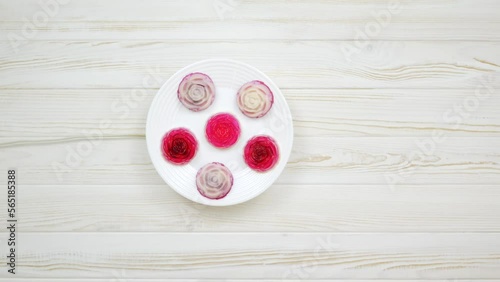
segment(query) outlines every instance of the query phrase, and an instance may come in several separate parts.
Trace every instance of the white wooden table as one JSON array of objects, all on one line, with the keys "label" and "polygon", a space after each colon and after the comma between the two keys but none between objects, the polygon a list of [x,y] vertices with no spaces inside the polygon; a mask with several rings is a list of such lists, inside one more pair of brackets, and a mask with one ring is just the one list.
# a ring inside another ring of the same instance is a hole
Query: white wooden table
[{"label": "white wooden table", "polygon": [[[500,279],[500,2],[496,0],[427,0],[415,1],[353,0],[266,1],[234,0],[180,1],[56,0],[0,0],[0,168],[5,176],[9,167],[18,169],[17,275],[8,274],[6,264],[8,231],[2,227],[0,247],[2,262],[0,281],[93,281],[181,281],[174,279],[329,280],[411,280]],[[293,113],[296,136],[292,157],[282,176],[263,196],[242,205],[228,208],[208,208],[191,203],[166,186],[152,166],[145,145],[145,119],[151,100],[161,84],[180,68],[198,60],[216,57],[230,58],[246,62],[266,72],[284,92]],[[7,222],[7,192],[0,192],[0,222]]]}]

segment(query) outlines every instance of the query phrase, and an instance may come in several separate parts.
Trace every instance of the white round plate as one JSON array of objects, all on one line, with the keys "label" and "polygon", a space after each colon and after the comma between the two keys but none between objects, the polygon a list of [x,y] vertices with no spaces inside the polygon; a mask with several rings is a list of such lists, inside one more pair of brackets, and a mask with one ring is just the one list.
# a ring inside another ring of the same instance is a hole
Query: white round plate
[{"label": "white round plate", "polygon": [[[209,59],[192,64],[175,73],[161,88],[151,104],[147,120],[146,135],[148,150],[152,161],[157,171],[167,184],[177,192],[188,199],[202,204],[214,206],[227,206],[242,203],[251,199],[264,192],[279,176],[285,167],[291,152],[293,140],[293,127],[291,113],[284,97],[280,90],[270,78],[252,66],[236,61],[224,59]],[[216,87],[216,97],[214,103],[206,110],[199,112],[190,111],[181,104],[177,96],[177,91],[179,84],[184,77],[192,72],[199,72],[204,73],[211,77]],[[232,189],[224,199],[212,200],[204,197],[197,191],[195,179],[198,171],[202,166],[212,162],[220,162],[227,166],[233,174],[234,182]],[[183,126],[193,132],[199,143],[198,152],[189,164],[180,166],[172,164],[165,160],[161,151],[161,140],[169,130]],[[264,117],[256,119],[247,117],[241,113],[237,105],[236,98],[237,91],[243,84],[253,80],[259,80],[268,85],[274,95],[274,103],[272,108]],[[247,141],[257,135],[269,135],[277,141],[280,152],[279,161],[275,167],[268,172],[262,173],[254,171],[247,166],[243,158],[243,151]],[[211,145],[205,137],[205,126],[208,119],[215,114],[222,112],[232,113],[240,122],[241,134],[237,143],[228,149],[219,149]]]}]

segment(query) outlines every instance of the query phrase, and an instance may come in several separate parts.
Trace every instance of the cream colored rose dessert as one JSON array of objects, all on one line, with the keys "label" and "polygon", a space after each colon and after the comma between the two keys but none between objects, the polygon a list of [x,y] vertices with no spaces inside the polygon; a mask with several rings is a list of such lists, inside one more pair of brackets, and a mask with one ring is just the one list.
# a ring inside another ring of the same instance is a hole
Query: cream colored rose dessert
[{"label": "cream colored rose dessert", "polygon": [[261,81],[255,80],[243,85],[239,90],[237,96],[237,103],[242,113],[251,118],[258,118],[262,117],[268,113],[272,106],[274,101],[274,97],[272,92],[266,84]]},{"label": "cream colored rose dessert", "polygon": [[209,76],[205,74],[201,73],[191,73],[183,78],[178,88],[178,98],[183,105],[190,110],[196,112],[204,110],[208,108],[213,102],[215,98],[215,86],[213,82]]},{"label": "cream colored rose dessert", "polygon": [[206,165],[199,170],[196,177],[196,182],[197,188],[201,195],[207,198],[215,200],[221,199],[225,197],[230,191],[233,185],[233,176],[231,172],[227,167],[220,163],[214,162]]}]

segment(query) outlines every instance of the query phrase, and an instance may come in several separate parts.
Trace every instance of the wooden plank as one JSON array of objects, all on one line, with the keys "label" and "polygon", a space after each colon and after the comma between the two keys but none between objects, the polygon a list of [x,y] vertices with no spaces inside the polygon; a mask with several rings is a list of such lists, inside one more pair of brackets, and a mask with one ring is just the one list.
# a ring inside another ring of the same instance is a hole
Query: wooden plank
[{"label": "wooden plank", "polygon": [[[434,131],[441,131],[448,136],[459,137],[500,136],[500,96],[495,93],[481,101],[477,108],[466,108],[472,111],[463,110],[469,115],[458,125],[446,119],[446,113],[451,111],[450,116],[461,117],[453,106],[463,104],[475,96],[475,90],[460,89],[343,89],[284,89],[283,92],[292,111],[295,135],[300,137],[315,136],[348,137],[358,136],[423,137],[432,136]],[[102,129],[103,136],[142,136],[150,103],[156,93],[156,89],[146,89],[143,96],[136,98],[134,89],[9,89],[0,91],[2,119],[3,125],[0,130],[3,143],[14,143],[28,141],[39,138],[50,139],[77,137],[97,127],[102,120],[110,120],[114,126]]]},{"label": "wooden plank", "polygon": [[[133,279],[123,278],[101,279],[82,279],[64,278],[62,279],[57,279],[56,282],[161,282],[165,281],[170,282],[205,282],[214,281],[211,279]],[[424,281],[433,282],[449,282],[449,279],[435,280],[425,279],[427,280],[421,280],[381,279],[359,280],[355,280],[349,279],[349,282],[420,282]],[[303,280],[297,280],[281,279],[277,280],[261,279],[252,279],[254,280],[244,279],[245,280],[239,279],[235,280],[231,279],[225,279],[222,281],[229,282],[276,282],[299,281],[305,281]],[[33,278],[25,279],[21,278],[17,278],[13,281],[18,282],[54,282],[54,279],[45,279]],[[481,279],[467,280],[461,279],[460,282],[496,282],[500,281],[500,280],[489,280]],[[344,281],[346,280],[327,279],[329,280],[309,279],[307,281],[334,281],[332,282],[340,281]],[[0,278],[0,282],[12,282],[11,278],[4,279]]]},{"label": "wooden plank", "polygon": [[[54,21],[119,21],[123,20],[136,21],[161,21],[165,22],[212,19],[218,17],[213,1],[208,0],[186,0],[181,2],[173,0],[148,0],[146,5],[132,1],[109,0],[105,1],[92,0],[71,2],[59,0],[61,9]],[[269,19],[284,20],[323,20],[338,21],[342,20],[361,21],[363,16],[371,16],[372,10],[389,8],[390,1],[378,1],[354,0],[346,2],[341,0],[300,0],[291,2],[284,0],[277,0],[270,3],[265,1],[236,1],[233,12],[239,18],[259,20]],[[486,22],[490,19],[499,22],[494,16],[500,14],[500,12],[493,9],[499,4],[494,0],[471,0],[443,1],[422,0],[417,2],[413,1],[401,1],[399,8],[404,11],[412,11],[414,16],[424,17],[428,20],[433,17],[442,21],[457,22],[464,17],[473,22]],[[4,21],[22,21],[22,17],[28,18],[42,8],[41,4],[35,0],[25,0],[22,5],[15,5],[6,0],[1,0],[0,5],[0,15]],[[449,8],[446,12],[439,8]]]},{"label": "wooden plank", "polygon": [[[384,185],[306,185],[274,185],[264,194],[248,203],[226,208],[213,208],[197,204],[185,199],[165,185],[18,185],[18,223],[23,232],[73,232],[77,231],[118,232],[438,232],[500,232],[500,185],[402,185],[394,189]],[[5,221],[6,213],[0,213],[0,221]],[[25,175],[20,174],[20,183],[25,183]],[[0,194],[0,200],[5,200],[6,195]]]},{"label": "wooden plank", "polygon": [[[281,184],[377,184],[393,186],[401,184],[497,184],[500,180],[500,139],[491,137],[447,137],[443,143],[436,143],[429,138],[389,137],[344,138],[324,137],[296,137],[291,157],[285,170],[276,183]],[[39,140],[14,144],[3,144],[0,153],[1,167],[17,167],[25,184],[164,184],[152,165],[147,151],[144,137],[130,138],[116,135],[100,139],[87,137],[51,139],[46,142]],[[94,145],[89,144],[90,140],[94,141]]]},{"label": "wooden plank", "polygon": [[[198,278],[227,279],[376,279],[443,279],[451,277],[458,279],[493,279],[500,275],[500,233],[480,234],[397,234],[393,233],[343,234],[328,233],[316,234],[271,233],[265,234],[249,233],[237,235],[229,233],[199,233],[195,234],[181,233],[82,233],[18,233],[21,244],[18,254],[18,278],[68,278],[72,277],[89,278],[114,278],[118,277],[137,278],[149,278],[194,279]],[[2,272],[0,276],[7,277],[8,272]],[[5,257],[5,249],[0,253]]]},{"label": "wooden plank", "polygon": [[[196,39],[222,40],[226,39],[276,39],[355,40],[363,37],[362,33],[367,33],[374,38],[388,40],[500,40],[500,28],[498,2],[494,0],[400,1],[368,1],[364,0],[346,1],[337,0],[333,1],[318,0],[308,1],[244,1],[238,0],[172,1],[150,0],[146,4],[125,2],[117,0],[107,1],[58,1],[66,4],[44,10],[37,0],[23,1],[23,5],[15,5],[6,0],[0,2],[0,28],[3,32],[2,38],[8,38],[9,34],[16,34],[22,36],[24,29],[29,39],[57,40],[71,40],[94,39],[107,40],[130,39],[151,39],[160,40],[183,39],[189,40]],[[192,30],[198,31],[194,37]]]},{"label": "wooden plank", "polygon": [[353,56],[344,49],[348,42],[312,41],[287,42],[277,41],[227,41],[223,42],[149,41],[62,41],[55,42],[33,41],[18,53],[13,55],[10,44],[4,40],[0,45],[0,76],[5,78],[0,83],[0,88],[144,88],[144,79],[164,81],[180,68],[200,60],[216,57],[222,57],[244,61],[264,71],[282,88],[315,89],[340,88],[448,88],[464,88],[475,89],[479,87],[500,88],[500,54],[494,50],[500,49],[500,42],[484,42],[380,41],[372,42]]}]

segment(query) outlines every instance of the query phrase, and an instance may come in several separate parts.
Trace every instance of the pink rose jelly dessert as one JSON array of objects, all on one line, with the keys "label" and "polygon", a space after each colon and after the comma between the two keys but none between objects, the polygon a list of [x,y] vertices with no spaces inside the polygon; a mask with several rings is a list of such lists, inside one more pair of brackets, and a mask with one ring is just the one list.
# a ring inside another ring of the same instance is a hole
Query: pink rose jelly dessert
[{"label": "pink rose jelly dessert", "polygon": [[208,108],[213,102],[215,98],[215,86],[212,80],[208,75],[201,73],[191,73],[183,78],[178,88],[178,98],[183,105],[190,110],[195,112],[204,110]]},{"label": "pink rose jelly dessert", "polygon": [[206,136],[209,142],[214,146],[220,148],[228,148],[236,143],[240,135],[241,131],[239,123],[237,119],[233,115],[226,113],[221,113],[213,116],[209,119],[206,125]]},{"label": "pink rose jelly dessert", "polygon": [[258,118],[262,117],[268,113],[272,106],[274,101],[274,96],[272,92],[268,86],[262,81],[254,80],[243,85],[239,90],[237,94],[237,102],[238,106],[242,113],[251,118]]},{"label": "pink rose jelly dessert", "polygon": [[189,163],[193,159],[196,154],[198,146],[198,143],[194,135],[188,130],[184,128],[178,128],[170,131],[163,137],[162,144],[162,153],[165,159],[174,164],[181,165]]},{"label": "pink rose jelly dessert", "polygon": [[199,170],[196,176],[196,182],[197,188],[200,194],[205,197],[211,199],[216,200],[224,198],[230,191],[233,185],[233,176],[231,172],[227,167],[220,163],[214,162],[206,165]]},{"label": "pink rose jelly dessert", "polygon": [[244,159],[247,165],[252,169],[259,172],[265,172],[273,168],[277,163],[279,159],[279,149],[274,139],[268,136],[257,136],[248,141],[245,147],[244,152]]}]

